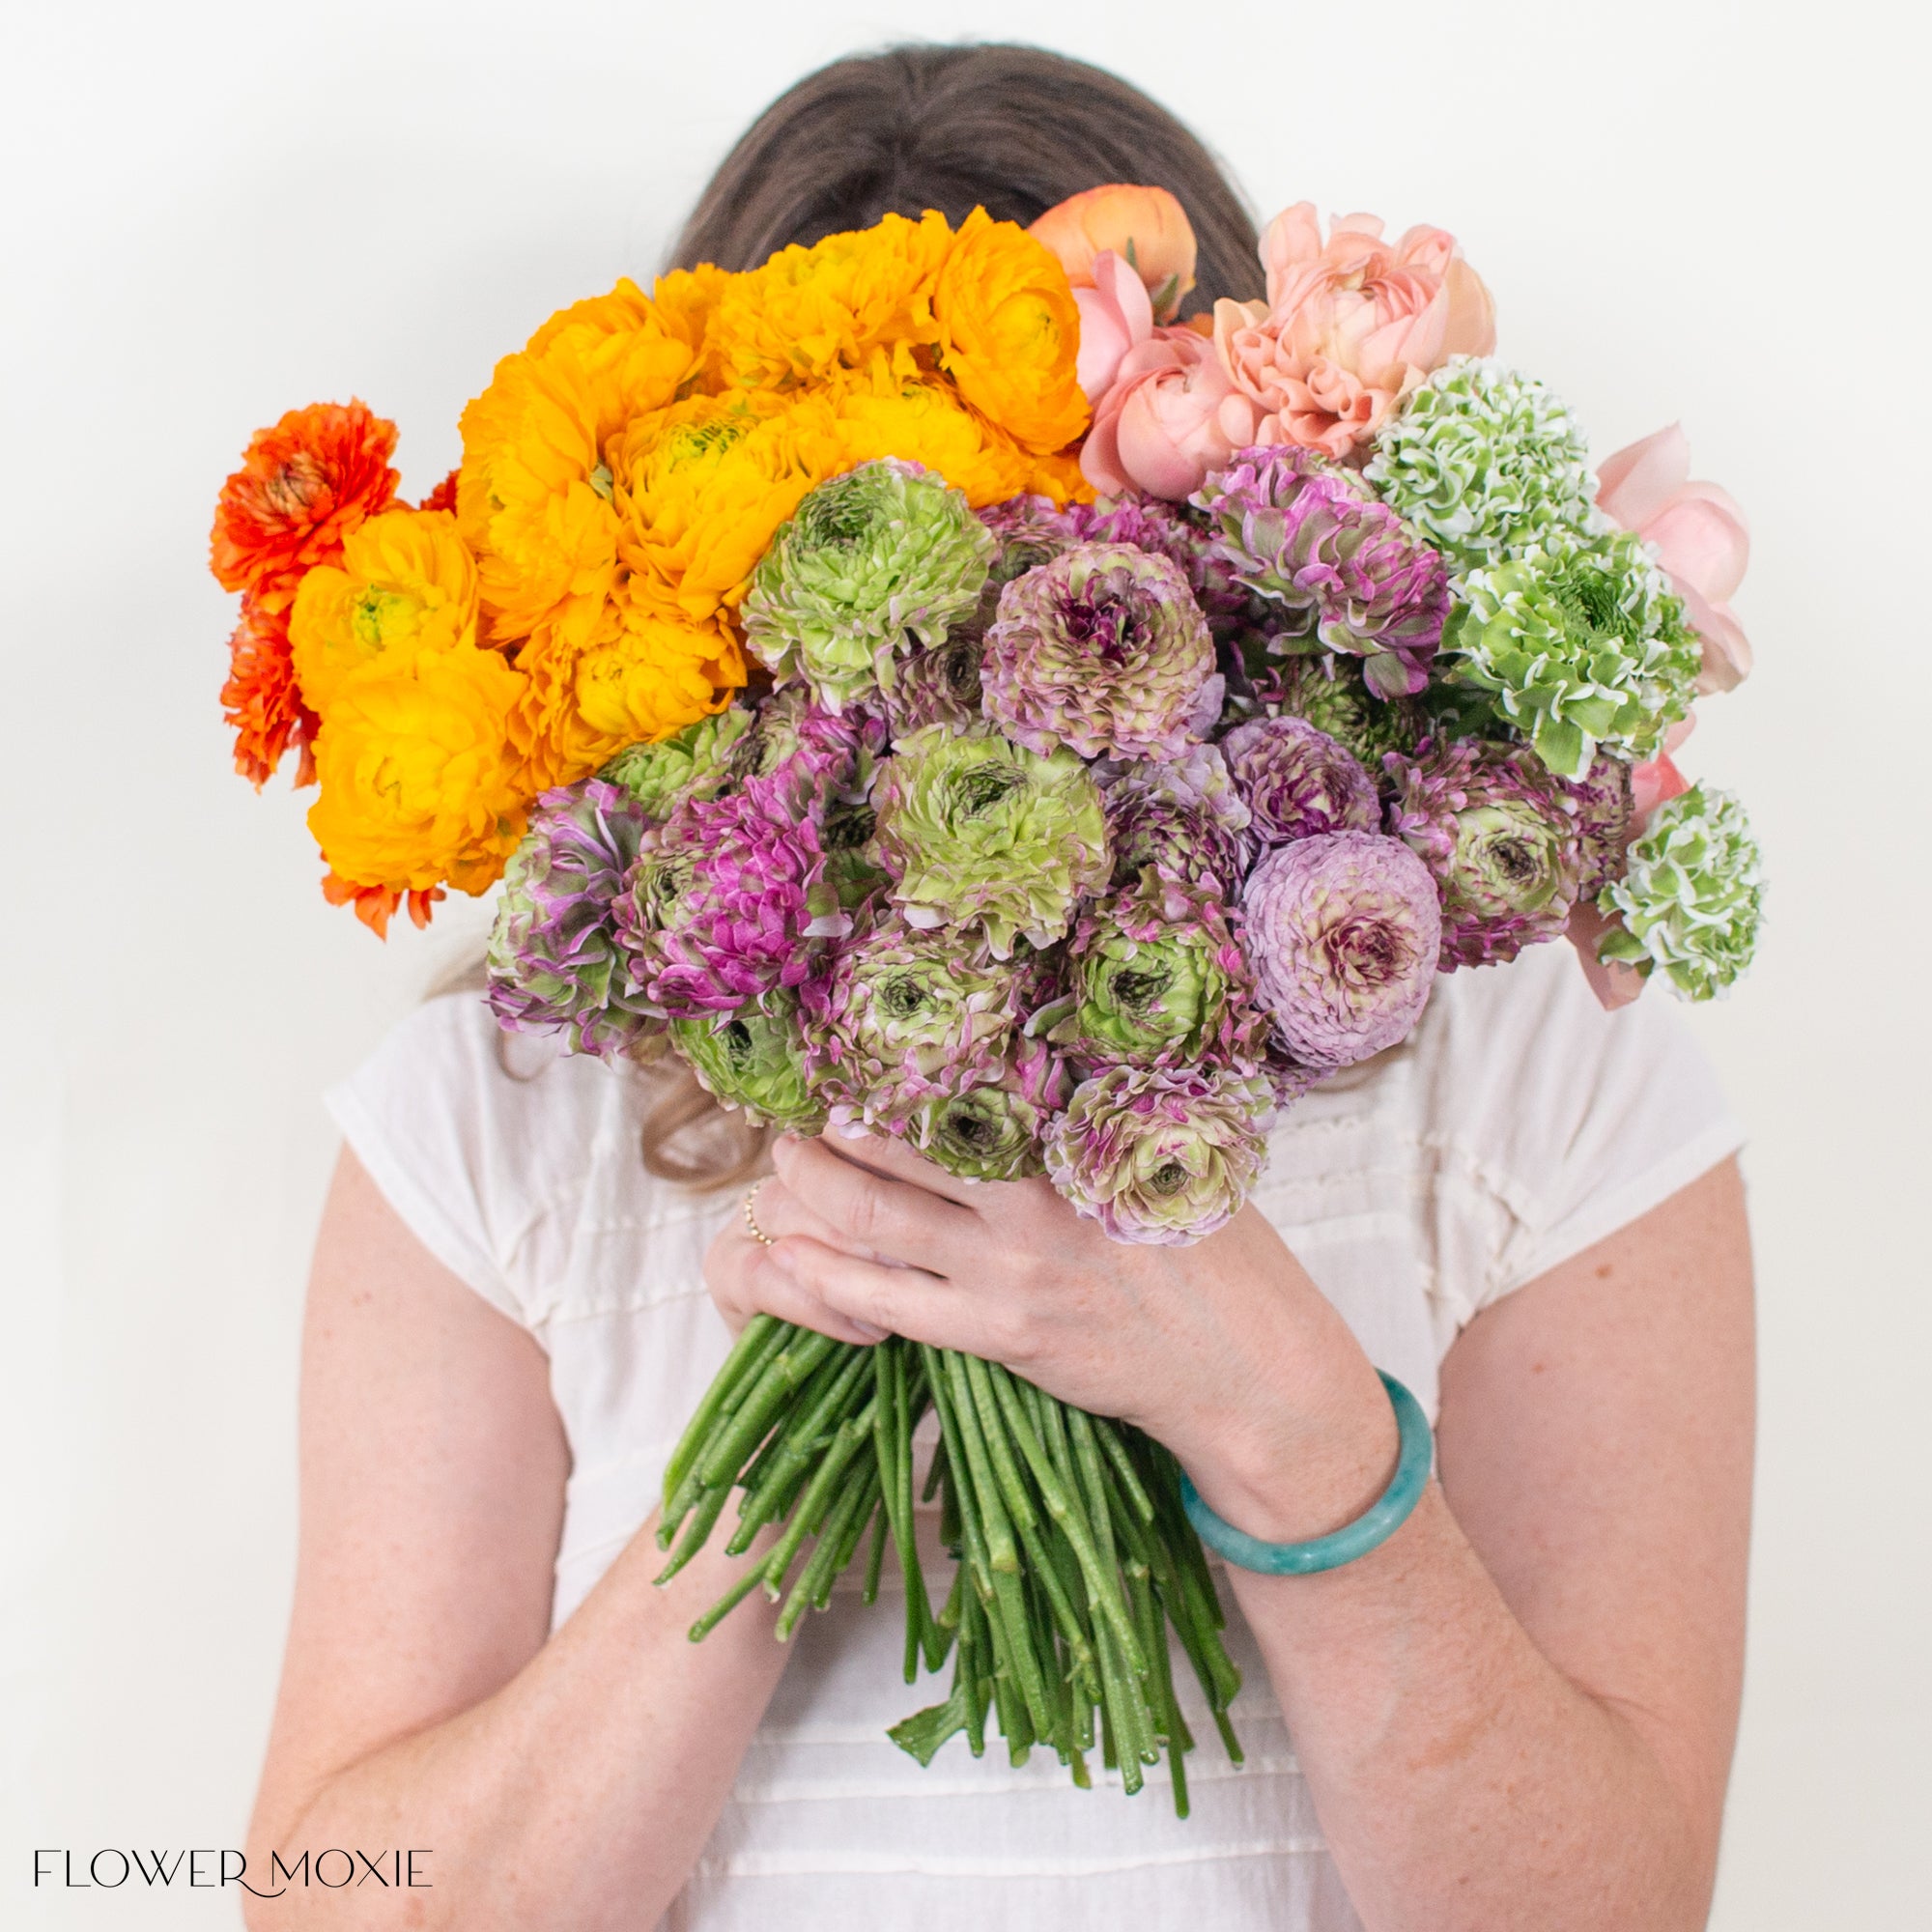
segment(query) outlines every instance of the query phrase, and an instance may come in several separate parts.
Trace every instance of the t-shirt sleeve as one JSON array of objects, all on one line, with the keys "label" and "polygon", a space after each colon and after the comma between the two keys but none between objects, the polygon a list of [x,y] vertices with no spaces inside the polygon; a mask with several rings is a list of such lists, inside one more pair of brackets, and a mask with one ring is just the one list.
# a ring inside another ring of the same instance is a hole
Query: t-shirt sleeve
[{"label": "t-shirt sleeve", "polygon": [[1484,1279],[1463,1284],[1467,1317],[1626,1226],[1736,1151],[1745,1137],[1708,1060],[1660,986],[1649,988],[1634,1006],[1605,1013],[1595,1000],[1567,944],[1539,946],[1510,966],[1477,970],[1457,1002],[1434,1071],[1433,1110],[1442,1129],[1486,1179],[1504,1211],[1494,1217]]},{"label": "t-shirt sleeve", "polygon": [[545,1205],[549,1146],[556,1127],[536,1114],[533,1088],[553,1085],[548,1079],[527,1080],[506,1065],[495,1021],[476,994],[454,994],[426,1003],[397,1025],[360,1068],[326,1094],[324,1102],[358,1159],[395,1211],[426,1248],[488,1302],[520,1322],[530,1326],[516,1261],[524,1236]]}]

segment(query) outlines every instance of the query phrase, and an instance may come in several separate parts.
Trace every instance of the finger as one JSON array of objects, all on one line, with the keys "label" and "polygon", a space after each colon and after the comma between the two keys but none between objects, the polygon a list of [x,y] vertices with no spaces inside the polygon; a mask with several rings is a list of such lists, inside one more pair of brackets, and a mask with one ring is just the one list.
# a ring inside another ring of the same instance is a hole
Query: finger
[{"label": "finger", "polygon": [[816,1329],[843,1342],[867,1345],[883,1340],[886,1333],[829,1306],[797,1273],[777,1259],[778,1250],[758,1243],[741,1230],[735,1238],[728,1229],[720,1235],[706,1260],[705,1280],[713,1299],[734,1335],[753,1314],[762,1312],[798,1325]]},{"label": "finger", "polygon": [[840,1133],[826,1136],[823,1143],[834,1155],[886,1178],[913,1183],[973,1211],[980,1210],[985,1186],[957,1179],[918,1151],[910,1141],[895,1137],[866,1133],[851,1135]]},{"label": "finger", "polygon": [[[775,1174],[761,1181],[735,1217],[738,1232],[755,1244],[760,1234],[772,1241],[792,1234],[805,1234],[833,1245],[851,1245],[834,1225],[807,1204]],[[863,1258],[882,1261],[894,1259],[864,1248]]]},{"label": "finger", "polygon": [[781,1141],[774,1149],[775,1163],[785,1185],[837,1232],[840,1245],[943,1274],[950,1274],[963,1243],[978,1230],[978,1217],[962,1207],[917,1184],[888,1177],[836,1153],[821,1141]]},{"label": "finger", "polygon": [[990,1296],[966,1291],[953,1282],[924,1270],[867,1262],[806,1236],[789,1236],[773,1251],[773,1261],[794,1274],[801,1286],[830,1312],[873,1328],[913,1340],[1012,1363],[1026,1352],[1017,1325],[1003,1321],[1000,1305]]}]

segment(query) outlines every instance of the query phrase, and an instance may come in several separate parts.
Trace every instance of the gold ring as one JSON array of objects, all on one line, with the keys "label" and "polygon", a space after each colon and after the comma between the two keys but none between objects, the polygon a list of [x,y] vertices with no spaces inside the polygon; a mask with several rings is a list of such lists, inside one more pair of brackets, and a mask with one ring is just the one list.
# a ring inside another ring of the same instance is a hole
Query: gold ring
[{"label": "gold ring", "polygon": [[746,1228],[753,1238],[762,1246],[769,1247],[775,1245],[774,1238],[764,1233],[754,1218],[753,1206],[757,1194],[769,1177],[765,1177],[753,1183],[742,1199],[741,1209]]}]

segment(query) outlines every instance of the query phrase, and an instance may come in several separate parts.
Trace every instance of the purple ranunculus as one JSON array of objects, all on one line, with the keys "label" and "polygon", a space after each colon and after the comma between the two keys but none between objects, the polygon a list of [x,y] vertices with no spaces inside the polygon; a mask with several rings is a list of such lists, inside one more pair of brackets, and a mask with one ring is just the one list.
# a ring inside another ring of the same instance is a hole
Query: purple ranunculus
[{"label": "purple ranunculus", "polygon": [[1252,870],[1244,887],[1245,945],[1259,993],[1290,1056],[1310,1068],[1333,1069],[1367,1058],[1407,1037],[1427,1003],[1440,949],[1441,918],[1435,881],[1423,862],[1402,840],[1368,832],[1343,831],[1310,837],[1273,849]]},{"label": "purple ranunculus", "polygon": [[1160,764],[1139,760],[1096,766],[1094,774],[1100,785],[1115,864],[1114,884],[1127,887],[1151,865],[1194,883],[1213,885],[1227,897],[1234,897],[1248,864],[1251,812],[1235,785],[1219,747],[1203,744],[1190,747],[1182,758]]},{"label": "purple ranunculus", "polygon": [[1373,777],[1336,739],[1304,720],[1287,715],[1254,721],[1237,726],[1221,741],[1220,750],[1236,787],[1252,813],[1252,834],[1258,843],[1273,845],[1332,831],[1373,831],[1380,824],[1380,804]]}]

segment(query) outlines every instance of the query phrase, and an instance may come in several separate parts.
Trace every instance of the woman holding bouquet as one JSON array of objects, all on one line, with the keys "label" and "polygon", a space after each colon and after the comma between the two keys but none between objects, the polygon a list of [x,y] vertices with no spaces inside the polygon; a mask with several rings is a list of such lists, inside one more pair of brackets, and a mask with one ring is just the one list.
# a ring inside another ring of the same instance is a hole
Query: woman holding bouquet
[{"label": "woman holding bouquet", "polygon": [[[1119,1245],[1040,1180],[967,1185],[890,1139],[750,1142],[695,1087],[623,1062],[522,1060],[473,996],[431,1002],[332,1100],[348,1141],[317,1253],[304,1352],[301,1557],[285,1676],[252,1835],[251,1869],[333,1845],[415,1845],[426,1889],[298,1888],[249,1903],[255,1926],[636,1927],[1062,1925],[1690,1932],[1707,1918],[1741,1674],[1752,1406],[1749,1264],[1733,1125],[1708,1073],[1656,1002],[1605,1013],[1563,947],[1539,947],[1512,964],[1444,976],[1407,1041],[1319,1085],[1284,1116],[1248,1207],[1195,1246]],[[1021,1766],[950,1747],[923,1770],[885,1737],[905,1709],[895,1621],[844,1593],[783,1646],[756,1594],[696,1646],[685,1633],[741,1571],[714,1543],[660,1590],[654,1509],[667,1457],[736,1328],[760,1310],[858,1345],[895,1335],[1001,1361],[1065,1403],[1136,1424],[1178,1456],[1208,1510],[1265,1545],[1300,1545],[1352,1523],[1388,1488],[1402,1439],[1378,1369],[1400,1378],[1435,1423],[1438,1480],[1377,1548],[1318,1576],[1226,1570],[1247,1764],[1191,1766],[1193,1816],[1071,1788],[1044,1752]],[[1258,293],[1254,231],[1207,154],[1163,112],[1109,76],[1031,50],[910,49],[825,69],[775,104],[727,159],[685,232],[679,260],[748,268],[783,245],[928,209],[1027,222],[1097,182],[1156,183],[1179,197],[1201,242],[1197,301]]]}]

